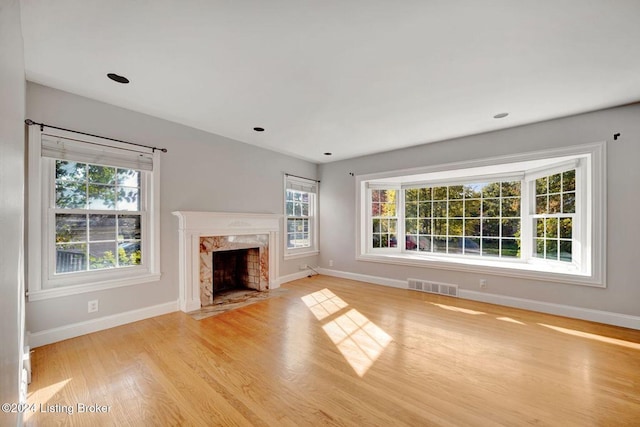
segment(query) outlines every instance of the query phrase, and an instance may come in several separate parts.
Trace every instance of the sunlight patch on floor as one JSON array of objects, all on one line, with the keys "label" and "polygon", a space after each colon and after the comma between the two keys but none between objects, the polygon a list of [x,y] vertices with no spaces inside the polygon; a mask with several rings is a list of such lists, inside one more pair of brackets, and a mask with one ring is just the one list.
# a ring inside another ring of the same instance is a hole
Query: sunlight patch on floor
[{"label": "sunlight patch on floor", "polygon": [[434,305],[438,307],[446,310],[460,312],[473,315],[482,315],[486,314],[486,313],[469,309],[462,308],[443,304],[435,303],[431,302],[430,304]]},{"label": "sunlight patch on floor", "polygon": [[318,320],[322,320],[348,306],[349,305],[327,288],[326,288],[304,296],[301,298],[307,306]]},{"label": "sunlight patch on floor", "polygon": [[566,334],[589,339],[602,342],[621,346],[633,349],[640,350],[640,344],[632,342],[604,336],[580,331],[544,324],[538,322],[538,325]]},{"label": "sunlight patch on floor", "polygon": [[512,323],[523,325],[525,325],[526,324],[522,322],[508,317],[498,317],[495,319],[507,322]]},{"label": "sunlight patch on floor", "polygon": [[[362,377],[379,357],[393,339],[383,330],[355,309],[351,308],[323,325],[322,328],[357,374]],[[301,298],[310,310],[319,321],[326,320],[329,316],[337,315],[350,305],[337,296],[331,290],[325,288]]]},{"label": "sunlight patch on floor", "polygon": [[[39,389],[28,393],[28,397],[27,400],[30,405],[35,405],[35,408],[39,408],[41,404],[42,405],[46,405],[50,399],[60,392],[73,378],[70,378],[59,382]],[[24,412],[24,421],[28,420],[34,411],[29,410]]]}]

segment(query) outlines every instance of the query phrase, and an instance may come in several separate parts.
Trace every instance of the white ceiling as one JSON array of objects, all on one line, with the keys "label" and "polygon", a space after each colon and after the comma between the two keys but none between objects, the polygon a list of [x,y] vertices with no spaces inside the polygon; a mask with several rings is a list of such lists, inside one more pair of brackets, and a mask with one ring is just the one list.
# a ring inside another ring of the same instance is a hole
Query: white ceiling
[{"label": "white ceiling", "polygon": [[[349,0],[173,0],[21,0],[27,80],[320,163],[493,130],[640,101],[640,0],[468,0],[416,1]],[[105,78],[111,72],[127,76],[132,82],[123,86]],[[493,115],[509,111],[509,117],[497,120]],[[255,126],[265,127],[265,133],[253,132]]]}]

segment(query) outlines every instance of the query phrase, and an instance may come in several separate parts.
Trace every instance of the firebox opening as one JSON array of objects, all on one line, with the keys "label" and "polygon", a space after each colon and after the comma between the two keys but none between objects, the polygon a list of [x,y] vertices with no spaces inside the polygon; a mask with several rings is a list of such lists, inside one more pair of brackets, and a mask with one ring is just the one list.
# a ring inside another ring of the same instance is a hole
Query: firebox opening
[{"label": "firebox opening", "polygon": [[212,252],[212,299],[215,304],[216,298],[222,296],[230,291],[246,289],[255,290],[259,290],[260,277],[259,262],[259,248],[251,248],[247,249],[243,249],[221,250]]}]

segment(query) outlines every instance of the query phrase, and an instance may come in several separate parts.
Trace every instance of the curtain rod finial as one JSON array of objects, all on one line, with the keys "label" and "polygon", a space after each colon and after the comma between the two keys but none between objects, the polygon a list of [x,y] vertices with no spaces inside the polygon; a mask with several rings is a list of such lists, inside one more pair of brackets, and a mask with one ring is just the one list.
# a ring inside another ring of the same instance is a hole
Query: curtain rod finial
[{"label": "curtain rod finial", "polygon": [[24,121],[26,125],[30,126],[32,125],[36,123],[34,121],[30,119],[27,119]]}]

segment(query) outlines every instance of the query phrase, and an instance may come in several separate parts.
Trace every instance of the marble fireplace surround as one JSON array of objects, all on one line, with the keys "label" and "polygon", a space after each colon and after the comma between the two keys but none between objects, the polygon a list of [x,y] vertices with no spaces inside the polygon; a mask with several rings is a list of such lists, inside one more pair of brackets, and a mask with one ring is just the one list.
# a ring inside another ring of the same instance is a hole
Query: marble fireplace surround
[{"label": "marble fireplace surround", "polygon": [[179,218],[179,301],[180,311],[189,312],[201,309],[201,291],[200,287],[201,273],[201,242],[212,240],[202,238],[214,238],[226,241],[231,236],[236,237],[262,235],[268,236],[268,285],[269,289],[277,288],[278,267],[279,227],[282,215],[274,214],[211,212],[181,211],[176,211],[171,213]]}]

